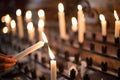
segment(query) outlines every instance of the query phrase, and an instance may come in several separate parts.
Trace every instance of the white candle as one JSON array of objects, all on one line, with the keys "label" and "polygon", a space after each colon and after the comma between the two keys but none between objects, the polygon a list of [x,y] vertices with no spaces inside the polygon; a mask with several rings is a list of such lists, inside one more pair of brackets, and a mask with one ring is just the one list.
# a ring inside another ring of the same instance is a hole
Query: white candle
[{"label": "white candle", "polygon": [[40,41],[30,47],[21,52],[14,56],[15,59],[19,60],[23,58],[25,56],[29,54],[38,49],[43,47],[44,46],[44,42]]},{"label": "white candle", "polygon": [[58,6],[58,11],[59,9],[58,15],[59,21],[59,25],[60,37],[63,39],[67,39],[66,29],[65,16],[64,11],[64,7],[62,3],[59,3]]},{"label": "white candle", "polygon": [[13,37],[14,36],[16,35],[16,24],[15,20],[12,20],[11,23],[11,28]]},{"label": "white candle", "polygon": [[38,10],[38,15],[39,19],[45,20],[45,13],[43,9],[39,9],[41,10]]},{"label": "white candle", "polygon": [[83,43],[84,41],[84,35],[86,30],[85,21],[84,15],[82,10],[82,6],[80,5],[77,6],[78,10],[78,39],[79,43]]},{"label": "white candle", "polygon": [[22,13],[20,9],[19,9],[16,11],[17,19],[18,31],[19,29],[18,33],[19,32],[18,34],[20,39],[24,37],[24,32],[23,27],[22,16],[21,15]]},{"label": "white candle", "polygon": [[72,30],[73,32],[77,32],[78,28],[77,27],[77,19],[74,17],[73,16],[71,20],[72,24]]},{"label": "white candle", "polygon": [[35,39],[35,31],[33,25],[32,21],[31,23],[30,21],[27,25],[28,37],[31,42],[34,42],[35,41],[34,37]]},{"label": "white candle", "polygon": [[119,36],[120,30],[119,26],[120,28],[120,21],[118,16],[116,10],[114,10],[114,15],[116,19],[115,24],[115,36],[114,34],[115,38],[118,38]]},{"label": "white candle", "polygon": [[99,19],[100,17],[101,23],[102,36],[106,36],[107,34],[106,23],[107,25],[105,18],[103,14],[100,14]]},{"label": "white candle", "polygon": [[38,30],[39,36],[39,40],[43,40],[42,37],[42,32],[44,32],[44,20],[40,19],[38,22]]},{"label": "white candle", "polygon": [[48,46],[49,55],[51,59],[50,61],[51,69],[51,80],[57,80],[57,73],[56,62],[55,57],[53,53],[49,47]]},{"label": "white candle", "polygon": [[27,23],[32,21],[32,13],[29,9],[27,12],[26,10],[25,18]]}]

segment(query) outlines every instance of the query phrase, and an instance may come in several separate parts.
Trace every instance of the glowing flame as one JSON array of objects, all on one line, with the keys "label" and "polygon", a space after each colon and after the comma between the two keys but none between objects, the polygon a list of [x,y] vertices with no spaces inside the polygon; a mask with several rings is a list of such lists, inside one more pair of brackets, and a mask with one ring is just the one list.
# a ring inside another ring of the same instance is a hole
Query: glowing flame
[{"label": "glowing flame", "polygon": [[116,10],[114,10],[114,18],[115,16],[116,20],[119,20],[119,18],[117,14]]},{"label": "glowing flame", "polygon": [[16,23],[15,20],[12,20],[11,23],[11,28],[15,28],[16,27]]},{"label": "glowing flame", "polygon": [[53,53],[49,47],[48,46],[49,55],[51,59],[55,59],[55,57]]},{"label": "glowing flame", "polygon": [[17,16],[21,16],[22,13],[20,9],[17,9],[16,14]]},{"label": "glowing flame", "polygon": [[44,27],[44,20],[40,19],[38,23],[38,27]]},{"label": "glowing flame", "polygon": [[44,41],[44,42],[48,43],[47,37],[46,36],[44,32],[42,32],[42,37]]},{"label": "glowing flame", "polygon": [[8,27],[4,27],[2,30],[4,34],[8,33]]},{"label": "glowing flame", "polygon": [[101,14],[100,13],[99,18],[101,21],[105,20],[105,18],[103,14]]},{"label": "glowing flame", "polygon": [[29,10],[27,11],[25,17],[26,15],[26,19],[31,19],[32,17],[32,12]]},{"label": "glowing flame", "polygon": [[45,13],[43,9],[40,9],[38,12],[39,19],[40,18],[45,16]]},{"label": "glowing flame", "polygon": [[30,21],[27,25],[27,29],[30,30],[34,29],[33,28],[33,23],[31,22]]},{"label": "glowing flame", "polygon": [[11,19],[9,14],[6,14],[5,18],[5,22],[8,23],[9,23]]},{"label": "glowing flame", "polygon": [[72,20],[72,25],[77,26],[77,19],[74,17],[72,17],[71,22]]},{"label": "glowing flame", "polygon": [[58,5],[58,9],[61,13],[62,12],[64,11],[64,7],[62,3],[59,3]]},{"label": "glowing flame", "polygon": [[4,22],[5,22],[5,16],[2,16],[1,21]]},{"label": "glowing flame", "polygon": [[82,6],[80,5],[77,6],[78,10],[82,10]]}]

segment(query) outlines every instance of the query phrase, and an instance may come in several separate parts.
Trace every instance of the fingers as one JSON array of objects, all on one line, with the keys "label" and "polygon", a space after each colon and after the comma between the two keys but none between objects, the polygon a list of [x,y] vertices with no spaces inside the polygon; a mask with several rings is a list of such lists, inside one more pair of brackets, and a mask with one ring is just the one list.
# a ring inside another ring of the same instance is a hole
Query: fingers
[{"label": "fingers", "polygon": [[15,59],[10,57],[4,56],[0,56],[0,62],[11,63],[15,63],[17,61]]},{"label": "fingers", "polygon": [[15,63],[11,63],[5,64],[7,63],[3,63],[1,64],[0,65],[0,71],[4,71],[9,70],[13,65],[14,67]]}]

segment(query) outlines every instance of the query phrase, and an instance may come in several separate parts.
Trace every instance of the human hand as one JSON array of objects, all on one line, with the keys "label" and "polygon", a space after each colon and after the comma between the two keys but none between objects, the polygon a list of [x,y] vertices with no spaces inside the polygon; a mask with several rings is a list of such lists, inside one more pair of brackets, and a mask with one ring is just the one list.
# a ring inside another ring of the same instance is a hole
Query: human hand
[{"label": "human hand", "polygon": [[4,71],[8,70],[13,66],[14,66],[16,62],[16,58],[15,60],[14,58],[10,56],[6,56],[6,55],[0,53],[0,71]]}]

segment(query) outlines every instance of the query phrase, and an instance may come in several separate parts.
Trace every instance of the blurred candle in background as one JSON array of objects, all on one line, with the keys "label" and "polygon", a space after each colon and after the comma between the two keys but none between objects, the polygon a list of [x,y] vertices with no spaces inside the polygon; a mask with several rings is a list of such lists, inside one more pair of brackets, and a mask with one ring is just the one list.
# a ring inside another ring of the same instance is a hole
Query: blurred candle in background
[{"label": "blurred candle in background", "polygon": [[73,16],[71,20],[72,24],[72,30],[73,32],[77,32],[78,29],[77,24],[77,19],[74,17]]},{"label": "blurred candle in background", "polygon": [[20,9],[17,9],[16,13],[17,17],[17,21],[18,31],[18,35],[21,40],[24,36],[23,21],[22,18],[22,13]]},{"label": "blurred candle in background", "polygon": [[4,26],[6,27],[3,27],[2,31],[4,35],[5,34],[8,33],[8,27]]},{"label": "blurred candle in background", "polygon": [[25,19],[27,23],[29,22],[32,22],[32,13],[29,9],[27,12],[26,10]]},{"label": "blurred candle in background", "polygon": [[39,9],[41,10],[38,10],[38,15],[39,19],[43,19],[45,22],[45,13],[43,9]]},{"label": "blurred candle in background", "polygon": [[39,40],[43,40],[42,36],[42,32],[44,32],[44,20],[40,19],[38,22],[38,30],[39,36]]},{"label": "blurred candle in background", "polygon": [[10,31],[10,24],[11,18],[9,14],[6,14],[5,17],[5,21],[7,28],[8,26],[8,31]]},{"label": "blurred candle in background", "polygon": [[15,20],[11,20],[11,27],[12,35],[15,36],[16,36],[16,24]]}]

